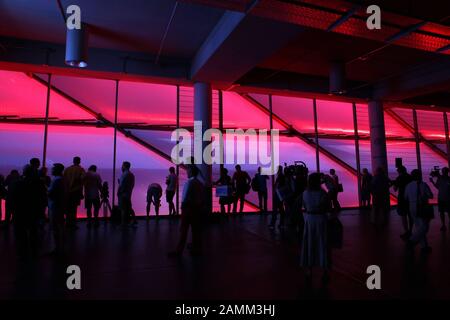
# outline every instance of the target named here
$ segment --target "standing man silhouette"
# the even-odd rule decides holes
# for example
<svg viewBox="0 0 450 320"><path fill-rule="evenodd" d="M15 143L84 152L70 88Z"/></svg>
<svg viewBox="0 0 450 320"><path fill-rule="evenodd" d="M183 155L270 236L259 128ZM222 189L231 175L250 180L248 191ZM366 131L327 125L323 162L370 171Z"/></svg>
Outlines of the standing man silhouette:
<svg viewBox="0 0 450 320"><path fill-rule="evenodd" d="M80 157L77 156L73 158L73 164L64 171L64 181L66 184L67 199L66 208L66 227L73 229L79 229L76 225L77 208L80 204L83 197L83 186L84 182L85 172L84 168L80 165L81 161Z"/></svg>

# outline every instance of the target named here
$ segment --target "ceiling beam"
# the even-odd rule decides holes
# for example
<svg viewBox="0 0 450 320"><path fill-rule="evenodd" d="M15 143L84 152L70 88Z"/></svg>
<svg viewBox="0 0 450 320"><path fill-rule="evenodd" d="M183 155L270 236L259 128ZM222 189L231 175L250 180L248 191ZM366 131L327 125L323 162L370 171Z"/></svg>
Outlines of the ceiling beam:
<svg viewBox="0 0 450 320"><path fill-rule="evenodd" d="M198 51L192 61L190 78L195 81L200 81L213 82L225 88L231 85L245 74L256 66L276 51L281 48L296 37L302 32L303 28L298 26L277 21L264 19L241 12L237 12L227 11L217 24Z"/></svg>
<svg viewBox="0 0 450 320"><path fill-rule="evenodd" d="M0 68L25 72L52 73L66 75L76 75L115 79L125 79L127 78L139 80L140 78L163 83L171 83L178 84L189 83L188 79L190 60L175 59L161 56L158 64L155 64L156 56L147 53L120 51L106 49L92 48L89 49L89 65L85 68L77 68L71 67L65 64L65 46L60 44L4 37L0 37L0 43L3 50L0 51Z"/></svg>

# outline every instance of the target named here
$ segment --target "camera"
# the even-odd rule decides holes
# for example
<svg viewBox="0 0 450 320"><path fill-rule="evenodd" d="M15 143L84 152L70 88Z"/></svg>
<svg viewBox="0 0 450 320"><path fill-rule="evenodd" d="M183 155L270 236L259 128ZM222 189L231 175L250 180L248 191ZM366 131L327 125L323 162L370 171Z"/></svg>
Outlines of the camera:
<svg viewBox="0 0 450 320"><path fill-rule="evenodd" d="M440 175L440 171L439 166L434 166L434 167L430 173L430 177L439 177Z"/></svg>

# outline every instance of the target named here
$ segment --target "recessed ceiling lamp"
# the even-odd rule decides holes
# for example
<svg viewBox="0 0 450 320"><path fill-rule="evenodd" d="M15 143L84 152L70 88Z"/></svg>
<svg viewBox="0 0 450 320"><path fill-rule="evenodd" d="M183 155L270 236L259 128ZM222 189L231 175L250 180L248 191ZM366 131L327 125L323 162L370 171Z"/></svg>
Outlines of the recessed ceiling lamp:
<svg viewBox="0 0 450 320"><path fill-rule="evenodd" d="M83 68L87 67L88 55L88 29L86 24L82 23L80 29L67 29L66 38L66 48L65 63L70 66Z"/></svg>

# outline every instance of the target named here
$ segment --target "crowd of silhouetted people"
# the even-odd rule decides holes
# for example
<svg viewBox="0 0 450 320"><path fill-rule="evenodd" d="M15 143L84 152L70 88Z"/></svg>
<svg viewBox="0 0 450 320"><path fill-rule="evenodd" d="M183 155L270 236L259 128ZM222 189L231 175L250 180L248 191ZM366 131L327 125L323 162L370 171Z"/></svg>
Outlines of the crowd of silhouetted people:
<svg viewBox="0 0 450 320"><path fill-rule="evenodd" d="M60 163L53 164L49 177L46 167L42 166L38 158L33 158L23 167L23 171L13 170L6 177L0 176L0 219L2 215L1 199L5 199L5 217L3 223L5 227L14 226L18 253L19 257L32 257L37 255L39 243L39 234L44 230L44 225L48 219L56 248L51 253L57 255L64 253L65 233L68 229L72 231L77 229L77 213L83 199L87 216L87 228L97 228L99 224L99 212L103 208L103 217L109 217L113 222L135 226L137 222L136 217L132 204L132 195L136 179L131 171L131 163L126 161L122 165L122 174L118 180L118 187L117 194L118 206L111 207L110 194L108 182L102 180L95 165L91 165L87 171L82 167L80 157L74 157L71 165L67 167ZM171 167L166 180L166 200L169 205L169 215L177 215L174 200L174 196L177 189L178 179L175 173L175 168ZM157 217L161 203L162 189L159 184L151 183L148 188L147 195L147 217L150 212L150 207L153 203Z"/></svg>
<svg viewBox="0 0 450 320"><path fill-rule="evenodd" d="M13 169L6 178L0 176L0 199L5 199L5 225L14 224L18 253L20 257L35 256L39 245L39 233L47 219L47 211L55 247L51 254L59 255L64 252L66 231L77 229L77 213L83 199L87 215L87 228L99 227L99 214L102 207L105 217L109 216L111 222L125 226L136 226L137 221L132 202L135 177L131 170L131 162L122 162L122 173L118 181L117 206L111 206L108 182L103 182L95 165L91 165L86 172L79 157L74 157L71 165L67 167L60 163L53 164L49 177L46 167L41 167L39 159L33 157L20 173ZM323 280L327 282L331 259L331 249L342 246L342 226L337 216L341 209L338 197L343 189L335 170L331 168L327 174L315 172L310 174L306 165L288 165L277 167L277 173L272 177L263 174L260 167L253 178L237 164L231 177L226 168L222 168L219 179L214 183L222 214L243 212L247 195L252 191L257 193L260 212L267 212L269 183L273 186L273 207L269 227L273 231L279 217L278 228L290 227L302 237L300 256L300 265L305 268L307 276L310 280L313 267L321 267L323 271ZM401 237L412 250L418 243L425 254L431 251L427 238L430 222L434 215L430 200L433 196L429 186L423 181L421 172L415 168L409 175L404 165L397 167L398 177L391 181L383 168L377 168L372 176L366 168L362 170L360 190L363 207L371 209L370 221L378 226L385 225L390 211L390 188L397 193L397 211L401 218L404 231ZM202 246L202 230L208 210L208 199L200 169L195 165L187 163L186 168L188 179L183 186L181 197L181 220L178 246L168 255L172 257L183 255L190 229L192 233L192 242L188 247L192 255L200 254ZM450 180L448 167L440 171L436 169L430 174L430 182L438 191L438 208L442 223L441 230L446 231L445 216L450 210ZM164 190L159 183L149 183L146 196L146 214L149 218L152 208L158 218ZM171 167L167 176L165 194L171 216L179 215L174 200L178 187L178 177L175 168Z"/></svg>
<svg viewBox="0 0 450 320"><path fill-rule="evenodd" d="M363 205L366 208L371 208L371 219L374 224L378 226L386 224L388 220L388 215L390 211L390 189L396 192L397 204L397 212L402 221L402 226L404 231L400 236L406 243L408 248L413 249L418 243L421 248L421 252L426 254L431 252L431 248L428 243L427 236L431 221L434 217L434 209L429 201L434 197L430 187L423 179L422 172L417 169L413 169L409 175L406 167L398 164L397 169L398 176L393 180L389 179L387 174L383 168L378 168L373 176L369 173L367 169L363 169L361 180L361 190ZM440 170L436 169L432 170L429 176L429 180L433 187L437 189L438 193L438 209L441 221L441 231L444 232L447 230L445 214L450 214L450 184L449 169L445 167Z"/></svg>

